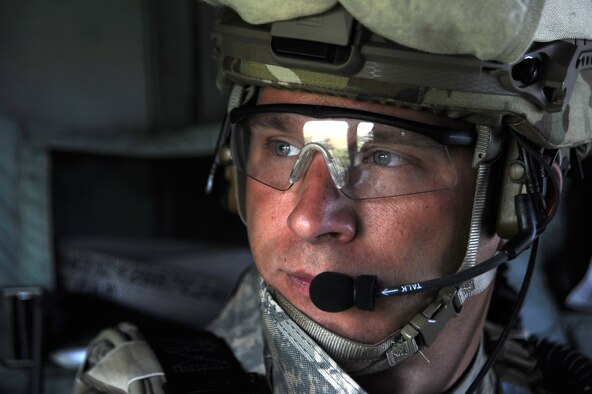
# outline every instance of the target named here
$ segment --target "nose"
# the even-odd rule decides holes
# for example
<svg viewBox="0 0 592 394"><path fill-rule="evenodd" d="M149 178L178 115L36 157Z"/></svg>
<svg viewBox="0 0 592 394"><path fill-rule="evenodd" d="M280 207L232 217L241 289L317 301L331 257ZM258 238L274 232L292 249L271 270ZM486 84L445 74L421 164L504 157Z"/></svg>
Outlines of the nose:
<svg viewBox="0 0 592 394"><path fill-rule="evenodd" d="M330 240L342 242L348 242L355 237L357 229L356 223L357 219L352 201L340 192L336 187L321 155L316 153L304 176L292 187L296 199L294 207L288 218L288 226L294 233L302 239L312 243L318 243Z"/></svg>

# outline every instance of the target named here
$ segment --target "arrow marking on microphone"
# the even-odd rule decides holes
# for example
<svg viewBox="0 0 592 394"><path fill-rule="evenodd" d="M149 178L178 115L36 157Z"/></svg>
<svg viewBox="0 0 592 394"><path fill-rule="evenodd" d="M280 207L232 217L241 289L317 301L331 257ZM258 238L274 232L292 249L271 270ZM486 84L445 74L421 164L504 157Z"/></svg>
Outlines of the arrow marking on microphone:
<svg viewBox="0 0 592 394"><path fill-rule="evenodd" d="M401 285L397 288L386 288L382 290L380 294L383 296L387 296L400 293L410 293L418 291L420 291L424 288L420 285L422 284L418 282L411 284Z"/></svg>

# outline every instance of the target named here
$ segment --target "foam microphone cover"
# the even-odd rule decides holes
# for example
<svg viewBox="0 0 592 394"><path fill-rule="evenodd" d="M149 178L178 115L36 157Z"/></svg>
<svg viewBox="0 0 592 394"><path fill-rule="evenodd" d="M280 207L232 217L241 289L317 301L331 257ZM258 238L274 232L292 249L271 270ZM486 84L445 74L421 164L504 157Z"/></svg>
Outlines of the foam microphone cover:
<svg viewBox="0 0 592 394"><path fill-rule="evenodd" d="M354 305L354 280L345 274L333 272L323 272L312 279L309 291L311 300L316 307L325 312L339 312L347 310Z"/></svg>
<svg viewBox="0 0 592 394"><path fill-rule="evenodd" d="M375 296L374 294L376 285L377 277L373 275L363 275L356 277L354 284L355 291L354 292L354 300L355 306L359 309L369 311L373 311L375 308Z"/></svg>

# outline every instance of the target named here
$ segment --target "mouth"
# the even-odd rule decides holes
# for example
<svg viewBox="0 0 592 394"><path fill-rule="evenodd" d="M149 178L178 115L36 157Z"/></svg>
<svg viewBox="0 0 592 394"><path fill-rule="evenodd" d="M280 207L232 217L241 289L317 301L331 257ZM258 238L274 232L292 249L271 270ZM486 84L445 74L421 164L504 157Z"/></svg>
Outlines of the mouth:
<svg viewBox="0 0 592 394"><path fill-rule="evenodd" d="M293 288L299 293L309 298L309 292L310 284L314 276L303 272L286 272L288 282L292 288Z"/></svg>

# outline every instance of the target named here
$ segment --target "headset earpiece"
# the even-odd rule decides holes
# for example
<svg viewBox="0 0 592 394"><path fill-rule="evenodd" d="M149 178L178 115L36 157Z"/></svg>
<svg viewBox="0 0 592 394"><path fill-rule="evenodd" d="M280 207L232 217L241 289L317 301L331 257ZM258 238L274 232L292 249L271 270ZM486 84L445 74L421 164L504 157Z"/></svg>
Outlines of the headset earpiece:
<svg viewBox="0 0 592 394"><path fill-rule="evenodd" d="M521 156L517 141L510 134L506 142L507 146L506 153L503 158L499 204L496 225L496 232L501 238L510 239L518 233L518 228L517 217L515 207L515 197L524 192L526 175L526 168Z"/></svg>

